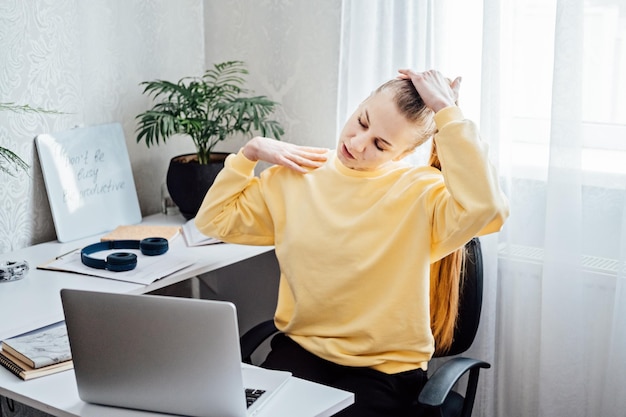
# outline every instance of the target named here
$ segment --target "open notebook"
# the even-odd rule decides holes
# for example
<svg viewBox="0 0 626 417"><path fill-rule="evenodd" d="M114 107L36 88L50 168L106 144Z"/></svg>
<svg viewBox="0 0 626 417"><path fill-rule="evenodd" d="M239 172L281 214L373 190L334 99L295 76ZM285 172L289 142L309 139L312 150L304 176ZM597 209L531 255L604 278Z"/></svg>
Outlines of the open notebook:
<svg viewBox="0 0 626 417"><path fill-rule="evenodd" d="M227 302L147 295L115 294L80 290L62 289L61 295L80 398L87 402L113 406L192 416L218 417L241 417L254 415L290 377L289 373L246 366L242 368L235 305ZM262 395L254 402L256 395L246 396L246 388Z"/></svg>

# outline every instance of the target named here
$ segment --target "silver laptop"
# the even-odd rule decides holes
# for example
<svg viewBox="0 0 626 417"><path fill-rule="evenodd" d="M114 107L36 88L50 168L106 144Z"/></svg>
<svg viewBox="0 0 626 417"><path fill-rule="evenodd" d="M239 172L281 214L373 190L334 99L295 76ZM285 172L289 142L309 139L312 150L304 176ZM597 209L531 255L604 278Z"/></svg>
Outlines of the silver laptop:
<svg viewBox="0 0 626 417"><path fill-rule="evenodd" d="M83 401L97 404L191 416L216 417L241 417L255 415L290 377L288 372L273 371L242 365L235 305L225 302L160 296L120 294L64 289L61 293L79 395ZM248 407L248 402L257 395L246 395L246 388L263 394Z"/></svg>

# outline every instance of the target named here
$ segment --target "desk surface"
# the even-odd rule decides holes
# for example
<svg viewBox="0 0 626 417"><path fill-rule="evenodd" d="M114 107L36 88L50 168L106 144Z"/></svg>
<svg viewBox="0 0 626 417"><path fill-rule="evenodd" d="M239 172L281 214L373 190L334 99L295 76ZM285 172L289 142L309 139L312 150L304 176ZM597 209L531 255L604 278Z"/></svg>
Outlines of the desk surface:
<svg viewBox="0 0 626 417"><path fill-rule="evenodd" d="M55 257L99 240L99 235L66 243L48 242L0 255L0 261L13 260L27 260L31 268L27 276L19 281L0 284L0 340L64 320L59 291L63 288L70 288L123 293L146 293L238 262L272 250L268 247L222 244L194 247L188 247L184 249L194 261L193 265L146 286L119 281L76 274L37 269L36 267ZM79 399L73 370L28 381L22 381L0 366L0 394L53 415L64 416L108 416L131 417L152 416L157 414L86 404ZM288 384L258 415L263 416L305 416L330 416L354 402L354 394L299 379L293 377ZM180 216L153 215L145 218L143 222L153 224L182 224L185 220ZM172 249L177 245L185 245L183 237L179 237L172 242Z"/></svg>
<svg viewBox="0 0 626 417"><path fill-rule="evenodd" d="M87 404L79 398L73 370L67 371L27 381L22 381L3 368L0 371L0 394L12 398L17 401L56 416L67 417L125 417L168 416L164 414ZM353 394L293 377L256 415L257 417L304 416L326 417L334 414L353 403Z"/></svg>
<svg viewBox="0 0 626 417"><path fill-rule="evenodd" d="M171 243L171 250L184 250L187 255L194 260L194 264L184 269L152 283L148 286L101 278L69 273L36 269L37 265L41 265L60 255L99 241L99 235L70 242L60 243L56 241L39 244L9 253L0 255L0 261L17 260L27 260L30 266L29 274L22 280L0 284L0 315L3 319L0 323L0 341L4 339L63 320L63 313L59 292L63 288L70 288L125 293L146 293L240 261L270 251L273 247L222 244L194 247L187 247L181 235ZM162 224L182 224L185 220L180 216L155 215L146 218L143 223Z"/></svg>

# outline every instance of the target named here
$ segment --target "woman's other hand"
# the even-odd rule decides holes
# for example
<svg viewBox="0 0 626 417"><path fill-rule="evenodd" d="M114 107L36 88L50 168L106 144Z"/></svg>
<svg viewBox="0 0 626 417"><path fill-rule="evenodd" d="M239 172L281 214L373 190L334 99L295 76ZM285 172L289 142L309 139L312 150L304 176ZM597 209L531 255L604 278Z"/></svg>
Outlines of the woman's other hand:
<svg viewBox="0 0 626 417"><path fill-rule="evenodd" d="M272 164L285 166L299 173L306 173L313 169L320 167L326 161L328 149L322 148L301 146L264 137L254 137L243 147L242 152L249 160L256 161L264 161Z"/></svg>
<svg viewBox="0 0 626 417"><path fill-rule="evenodd" d="M421 72L417 72L407 69L401 69L399 78L406 79L410 79L423 100L427 107L436 112L446 107L456 105L459 95L461 77L458 77L451 82L438 71L432 70Z"/></svg>

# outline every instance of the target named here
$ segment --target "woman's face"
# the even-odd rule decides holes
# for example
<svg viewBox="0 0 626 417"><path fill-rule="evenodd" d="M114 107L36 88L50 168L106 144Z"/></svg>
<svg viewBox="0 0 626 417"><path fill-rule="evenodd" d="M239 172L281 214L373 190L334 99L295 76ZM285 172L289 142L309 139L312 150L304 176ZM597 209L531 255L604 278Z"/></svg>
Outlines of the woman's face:
<svg viewBox="0 0 626 417"><path fill-rule="evenodd" d="M337 151L338 158L346 167L356 170L370 171L382 168L390 162L399 160L411 153L414 147L417 128L398 111L391 91L384 90L371 96L363 102L346 123L340 135Z"/></svg>

